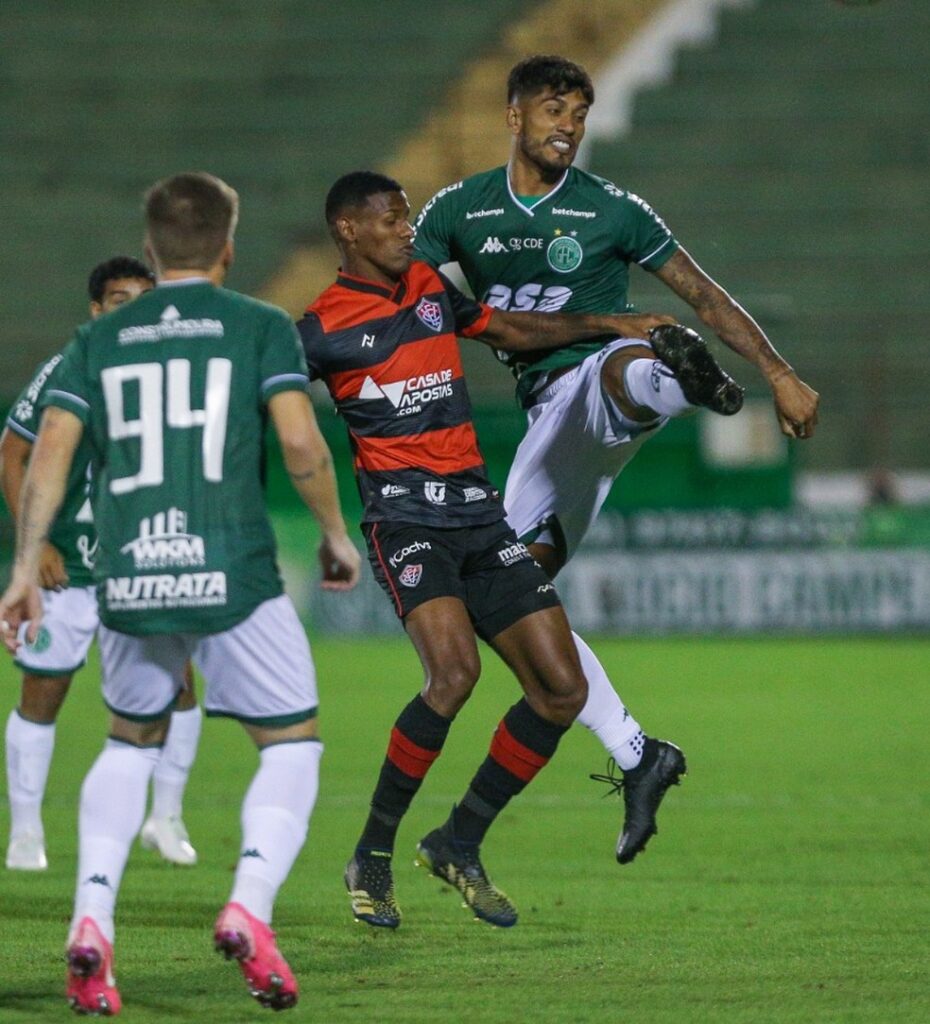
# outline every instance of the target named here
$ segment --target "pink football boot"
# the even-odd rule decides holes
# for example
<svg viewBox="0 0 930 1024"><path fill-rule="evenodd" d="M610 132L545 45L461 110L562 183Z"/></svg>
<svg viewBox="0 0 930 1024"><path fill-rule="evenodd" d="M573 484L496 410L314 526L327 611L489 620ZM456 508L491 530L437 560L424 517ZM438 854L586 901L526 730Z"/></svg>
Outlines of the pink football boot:
<svg viewBox="0 0 930 1024"><path fill-rule="evenodd" d="M277 948L274 933L268 926L252 915L239 903L231 902L224 907L217 920L214 931L215 948L227 958L237 960L252 996L263 1006L275 1010L282 1010L295 1006L298 996L298 987L290 967Z"/></svg>
<svg viewBox="0 0 930 1024"><path fill-rule="evenodd" d="M70 1006L77 1014L86 1015L114 1016L120 1012L121 1002L113 974L113 952L111 943L104 937L96 923L90 916L84 916L70 937L66 955L68 974L66 994Z"/></svg>

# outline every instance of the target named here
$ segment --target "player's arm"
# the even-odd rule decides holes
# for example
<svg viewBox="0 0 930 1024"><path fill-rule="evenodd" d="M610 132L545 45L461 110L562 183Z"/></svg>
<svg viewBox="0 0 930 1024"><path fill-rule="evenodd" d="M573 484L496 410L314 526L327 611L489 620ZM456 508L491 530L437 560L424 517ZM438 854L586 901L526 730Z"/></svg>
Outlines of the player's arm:
<svg viewBox="0 0 930 1024"><path fill-rule="evenodd" d="M41 551L65 495L68 474L84 428L81 418L63 409L51 407L45 411L21 489L21 499L16 535L16 547L11 581L0 603L0 627L5 645L13 653L19 645L16 636L20 622L31 620L27 641L34 641L41 623L42 609L37 586Z"/></svg>
<svg viewBox="0 0 930 1024"><path fill-rule="evenodd" d="M325 440L319 430L309 397L303 391L287 390L276 393L269 399L268 408L281 446L285 468L298 495L317 520L323 532L319 555L323 572L323 588L335 590L348 590L357 583L360 571L360 555L349 538L341 510L331 453Z"/></svg>
<svg viewBox="0 0 930 1024"><path fill-rule="evenodd" d="M609 335L616 337L645 338L653 327L675 322L674 318L660 315L509 312L494 309L478 333L470 335L496 348L514 352L557 348L571 343Z"/></svg>
<svg viewBox="0 0 930 1024"><path fill-rule="evenodd" d="M18 519L22 488L33 447L32 441L7 426L0 435L0 486L14 522ZM39 566L39 584L42 588L57 590L67 586L69 581L61 552L48 541L42 547Z"/></svg>
<svg viewBox="0 0 930 1024"><path fill-rule="evenodd" d="M817 423L819 395L799 378L791 366L781 357L749 314L722 288L701 270L684 249L679 248L663 266L653 272L669 287L692 307L703 322L711 328L729 348L757 367L766 379L772 391L777 416L783 433L790 437L805 438L811 437Z"/></svg>

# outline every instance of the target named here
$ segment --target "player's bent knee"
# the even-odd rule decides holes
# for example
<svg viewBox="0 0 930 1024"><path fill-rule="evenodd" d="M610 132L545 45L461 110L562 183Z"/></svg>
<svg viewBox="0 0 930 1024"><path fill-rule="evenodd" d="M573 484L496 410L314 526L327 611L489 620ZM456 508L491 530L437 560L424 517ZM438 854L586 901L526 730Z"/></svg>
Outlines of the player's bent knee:
<svg viewBox="0 0 930 1024"><path fill-rule="evenodd" d="M541 699L548 711L548 717L563 724L570 724L582 710L587 700L588 691L587 682L584 676L568 669L564 675L550 676L542 681Z"/></svg>
<svg viewBox="0 0 930 1024"><path fill-rule="evenodd" d="M41 724L50 724L54 723L67 694L72 679L71 675L57 677L28 674L24 676L19 709L22 716L27 720Z"/></svg>
<svg viewBox="0 0 930 1024"><path fill-rule="evenodd" d="M422 696L429 706L445 717L453 717L468 700L478 680L480 673L480 666L466 663L445 667L440 671L431 673L425 681Z"/></svg>

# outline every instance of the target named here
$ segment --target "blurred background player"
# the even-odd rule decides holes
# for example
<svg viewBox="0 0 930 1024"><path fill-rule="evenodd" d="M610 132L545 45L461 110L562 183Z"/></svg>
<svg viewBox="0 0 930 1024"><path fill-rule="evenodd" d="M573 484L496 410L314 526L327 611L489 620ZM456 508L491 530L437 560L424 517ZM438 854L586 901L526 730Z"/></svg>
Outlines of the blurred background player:
<svg viewBox="0 0 930 1024"><path fill-rule="evenodd" d="M157 182L146 197L146 251L158 273L158 286L112 315L80 327L55 373L24 486L13 578L0 607L4 642L14 650L19 622L32 619L27 637L34 642L42 611L37 585L41 547L63 496L68 470L85 433L92 441L98 554L94 573L99 585L104 696L112 714L110 738L86 777L80 794L78 886L68 944L68 999L77 1012L116 1014L121 1002L113 974L114 907L130 846L143 821L145 794L190 659L204 674L206 711L239 719L260 750L260 763L242 806L243 841L232 894L215 925L215 948L239 961L251 995L267 1006L281 1010L297 1002L297 984L269 929L274 899L304 841L317 790L320 757L315 676L307 639L276 571L274 539L260 493L265 409L272 418L294 486L320 523L325 586L344 590L358 579L359 559L341 516L329 451L319 433L306 391L306 369L294 325L283 311L221 288L232 255L239 196L221 180L197 172Z"/></svg>
<svg viewBox="0 0 930 1024"><path fill-rule="evenodd" d="M660 277L732 349L760 370L771 388L781 429L790 437L810 438L816 424L818 397L778 354L749 315L698 267L647 203L608 181L573 167L595 92L585 69L558 56L533 56L513 67L507 82L507 122L512 138L510 163L444 188L426 204L417 221L416 254L436 267L457 260L475 296L498 309L631 312L628 299L629 265L635 263ZM672 323L654 328L656 318L631 319L622 340L613 335L551 351L498 355L512 369L529 424L507 479L505 499L508 520L552 579L574 553L604 502L615 478L644 441L671 417L689 414L698 405L727 416L740 410L743 392L720 368L698 334ZM684 757L675 745L647 737L620 699L590 647L575 634L575 642L589 685L589 700L577 719L596 734L622 772L625 818L616 849L618 862L630 862L656 831L655 815L665 791L686 770Z"/></svg>
<svg viewBox="0 0 930 1024"><path fill-rule="evenodd" d="M390 600L421 660L425 678L422 690L403 710L394 725L368 818L344 875L355 917L377 927L399 926L391 863L398 827L428 771L441 752L453 720L468 699L481 671L475 635L485 640L514 672L525 694L499 724L486 759L446 822L418 843L418 862L459 891L476 917L503 928L517 923L517 908L489 880L480 859L479 846L495 818L551 758L586 697L586 687L565 616L554 587L507 524L499 494L491 485L477 443L455 333L514 350L556 345L618 329L621 316L506 313L468 299L434 269L414 259L407 198L397 181L372 172L355 172L338 179L327 196L326 219L342 260L338 280L311 304L299 325L311 374L324 380L349 428L364 511L363 522L373 573Z"/></svg>
<svg viewBox="0 0 930 1024"><path fill-rule="evenodd" d="M90 506L88 469L91 455L89 441L83 440L72 464L65 499L41 553L39 578L44 610L43 628L34 644L21 647L15 662L24 672L19 706L10 713L6 728L6 759L11 827L5 867L20 870L44 870L47 866L41 810L55 741L55 722L75 672L83 665L99 623L92 571L97 541ZM182 797L200 737L201 715L191 684L180 694L167 739L153 777L153 813L143 830L143 844L158 848L165 858L178 864L194 864L197 858L182 820ZM21 488L38 429L42 401L62 357L61 353L42 363L13 406L0 441L0 484L14 520L18 514ZM89 278L90 316L94 319L123 305L154 286L154 274L143 262L126 256L116 256L94 267Z"/></svg>

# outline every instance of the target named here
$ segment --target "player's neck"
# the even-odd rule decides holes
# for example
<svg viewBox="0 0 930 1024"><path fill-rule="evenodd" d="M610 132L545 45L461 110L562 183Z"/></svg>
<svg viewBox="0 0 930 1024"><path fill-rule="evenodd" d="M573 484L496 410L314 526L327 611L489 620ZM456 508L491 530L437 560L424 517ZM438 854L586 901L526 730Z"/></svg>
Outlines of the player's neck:
<svg viewBox="0 0 930 1024"><path fill-rule="evenodd" d="M209 281L218 287L224 283L227 267L218 264L208 269L187 268L179 269L161 269L158 274L158 282L177 282L192 279L200 279Z"/></svg>
<svg viewBox="0 0 930 1024"><path fill-rule="evenodd" d="M516 196L543 196L550 192L564 176L567 171L560 169L553 172L544 171L536 164L523 158L518 149L512 153L507 168L507 172L511 188Z"/></svg>
<svg viewBox="0 0 930 1024"><path fill-rule="evenodd" d="M400 277L393 277L366 259L355 258L349 253L344 253L339 272L346 276L373 283L378 284L390 290L394 289L400 281Z"/></svg>

